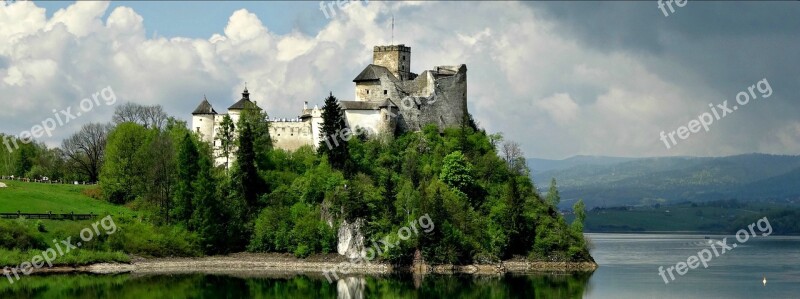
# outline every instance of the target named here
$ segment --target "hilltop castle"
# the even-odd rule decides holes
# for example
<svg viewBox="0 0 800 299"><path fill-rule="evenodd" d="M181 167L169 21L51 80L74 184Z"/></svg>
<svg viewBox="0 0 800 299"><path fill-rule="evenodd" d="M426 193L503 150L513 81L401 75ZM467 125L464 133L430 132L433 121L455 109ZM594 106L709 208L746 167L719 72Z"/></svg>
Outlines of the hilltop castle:
<svg viewBox="0 0 800 299"><path fill-rule="evenodd" d="M429 124L435 124L442 128L461 125L468 113L467 106L467 65L449 66L437 66L418 75L411 72L411 48L401 45L375 46L373 53L373 62L357 75L353 81L355 85L354 101L339 101L344 113L346 123L349 128L368 132L371 135L413 131L417 131ZM306 101L300 115L290 119L270 119L270 134L276 147L292 151L306 144L315 147L325 138L321 136L322 118L322 111L320 107L309 108ZM192 127L205 141L213 144L216 149L220 142L216 139L217 129L224 116L216 112L205 97L192 114ZM247 102L258 104L251 100L246 86L240 100L228 108L228 114L235 124ZM217 164L225 164L225 158L217 158Z"/></svg>

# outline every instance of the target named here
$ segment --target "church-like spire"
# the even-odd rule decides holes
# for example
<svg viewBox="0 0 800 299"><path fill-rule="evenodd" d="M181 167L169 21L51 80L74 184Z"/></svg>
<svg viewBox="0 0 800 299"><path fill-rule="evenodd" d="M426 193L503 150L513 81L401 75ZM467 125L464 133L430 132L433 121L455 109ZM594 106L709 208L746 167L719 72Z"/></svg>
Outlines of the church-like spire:
<svg viewBox="0 0 800 299"><path fill-rule="evenodd" d="M249 102L249 96L250 94L247 88L247 84L245 81L245 87L242 94L242 99L244 100L248 100Z"/></svg>

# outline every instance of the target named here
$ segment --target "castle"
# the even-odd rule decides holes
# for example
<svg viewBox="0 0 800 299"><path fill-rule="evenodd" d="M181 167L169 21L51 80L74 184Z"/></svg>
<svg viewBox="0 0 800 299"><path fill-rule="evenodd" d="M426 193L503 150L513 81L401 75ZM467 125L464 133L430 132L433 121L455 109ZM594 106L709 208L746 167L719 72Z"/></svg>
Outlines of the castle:
<svg viewBox="0 0 800 299"><path fill-rule="evenodd" d="M353 101L339 101L349 128L366 132L370 135L385 134L394 134L398 132L418 131L427 124L435 124L442 128L460 126L468 114L467 105L467 65L449 66L437 66L418 75L411 72L411 48L401 44L386 46L375 46L373 50L373 63L369 65L354 78L355 92ZM290 119L270 119L270 133L275 147L291 151L305 145L310 145L316 148L326 137L321 136L322 120L322 111L320 107L309 108L306 101L300 115ZM205 141L213 144L215 149L221 144L216 137L218 127L225 115L217 113L205 97L192 114L192 127L201 137ZM228 108L228 115L237 124L241 112L247 103L252 103L257 106L257 101L252 101L246 86L240 100ZM216 161L218 165L224 164L227 160L223 156ZM215 156L221 156L218 149Z"/></svg>

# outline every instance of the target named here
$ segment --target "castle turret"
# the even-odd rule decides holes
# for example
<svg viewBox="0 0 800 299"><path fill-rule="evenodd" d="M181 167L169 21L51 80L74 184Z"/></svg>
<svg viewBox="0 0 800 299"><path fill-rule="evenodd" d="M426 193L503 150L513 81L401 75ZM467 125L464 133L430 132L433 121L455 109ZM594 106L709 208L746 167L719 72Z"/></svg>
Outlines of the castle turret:
<svg viewBox="0 0 800 299"><path fill-rule="evenodd" d="M211 143L214 137L215 118L217 113L204 95L203 99L199 105L192 114L192 129L199 134L202 140Z"/></svg>
<svg viewBox="0 0 800 299"><path fill-rule="evenodd" d="M245 87L242 93L242 98L234 104L228 108L228 114L235 124L237 123L242 110L248 107L255 107L260 110L256 103L250 100L250 94L246 86Z"/></svg>

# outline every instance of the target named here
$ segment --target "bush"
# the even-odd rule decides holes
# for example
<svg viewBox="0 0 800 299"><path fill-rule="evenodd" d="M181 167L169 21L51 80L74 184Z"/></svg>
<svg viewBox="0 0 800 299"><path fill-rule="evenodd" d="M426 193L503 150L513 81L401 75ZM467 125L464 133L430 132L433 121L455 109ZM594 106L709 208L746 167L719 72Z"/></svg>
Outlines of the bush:
<svg viewBox="0 0 800 299"><path fill-rule="evenodd" d="M297 203L290 207L280 206L271 206L263 209L255 223L254 234L248 249L257 252L287 252L292 253L299 257L306 257L315 252L327 253L335 249L336 238L334 229L321 220L319 208L305 203Z"/></svg>
<svg viewBox="0 0 800 299"><path fill-rule="evenodd" d="M88 197L98 200L103 200L103 195L102 190L98 187L91 187L93 188L88 188L81 191L82 194Z"/></svg>
<svg viewBox="0 0 800 299"><path fill-rule="evenodd" d="M109 249L113 251L121 251L126 253L152 257L196 256L201 255L198 236L194 233L189 232L180 227L154 226L151 224L143 223L133 220L119 220L117 224L119 230L108 238Z"/></svg>
<svg viewBox="0 0 800 299"><path fill-rule="evenodd" d="M46 249L47 244L41 235L31 228L25 225L25 220L20 219L18 220L8 221L4 220L0 221L0 247L8 249L19 249L23 250L38 249Z"/></svg>

